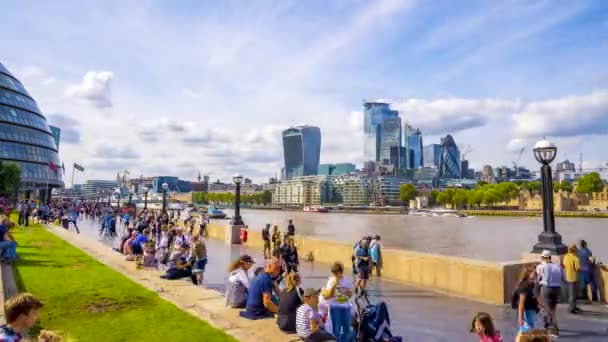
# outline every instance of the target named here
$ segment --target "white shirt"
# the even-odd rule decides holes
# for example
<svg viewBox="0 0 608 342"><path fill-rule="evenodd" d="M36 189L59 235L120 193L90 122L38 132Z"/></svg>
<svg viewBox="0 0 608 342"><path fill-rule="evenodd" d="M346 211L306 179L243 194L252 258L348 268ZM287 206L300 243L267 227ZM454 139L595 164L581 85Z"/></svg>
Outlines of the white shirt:
<svg viewBox="0 0 608 342"><path fill-rule="evenodd" d="M339 305L350 306L349 302L349 298L342 294L344 291L349 290L352 292L354 285L353 281L350 277L346 277L346 276L341 278L336 288L335 295L331 298L327 300L329 305ZM326 288L327 290L331 289L336 282L336 278L333 276L329 278Z"/></svg>
<svg viewBox="0 0 608 342"><path fill-rule="evenodd" d="M557 288L561 287L562 283L563 275L563 269L558 265L551 263L544 263L537 266L537 270L539 277L539 284L546 287L553 287Z"/></svg>
<svg viewBox="0 0 608 342"><path fill-rule="evenodd" d="M241 282L248 290L249 286L249 279L248 275L246 271L240 268L232 272L228 279L229 279L230 283L233 283L237 281L237 280Z"/></svg>
<svg viewBox="0 0 608 342"><path fill-rule="evenodd" d="M306 304L302 304L297 310L296 315L296 330L298 336L304 339L308 337L312 334L311 321L316 318L319 318L319 316L311 306Z"/></svg>

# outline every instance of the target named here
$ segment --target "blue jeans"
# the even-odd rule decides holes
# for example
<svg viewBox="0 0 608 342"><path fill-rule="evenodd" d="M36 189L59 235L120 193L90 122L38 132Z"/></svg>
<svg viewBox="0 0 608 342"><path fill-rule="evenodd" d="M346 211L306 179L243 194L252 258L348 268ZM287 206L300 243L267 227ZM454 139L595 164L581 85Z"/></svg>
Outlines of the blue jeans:
<svg viewBox="0 0 608 342"><path fill-rule="evenodd" d="M519 332L523 333L527 332L535 327L535 323L537 314L536 310L525 310L523 315L524 321L524 325L519 327Z"/></svg>
<svg viewBox="0 0 608 342"><path fill-rule="evenodd" d="M594 276L593 270L586 270L580 272L581 284L581 286L584 291L584 294L586 298L587 296L587 284L589 284L591 288L592 296L591 300L596 301L598 301L597 286L595 281Z"/></svg>
<svg viewBox="0 0 608 342"><path fill-rule="evenodd" d="M17 255L16 250L16 244L14 241L6 240L4 241L0 241L0 256L3 258L7 258L12 260L16 259Z"/></svg>
<svg viewBox="0 0 608 342"><path fill-rule="evenodd" d="M350 307L345 305L331 305L330 308L330 316L332 324L333 334L336 338L338 342L350 342L353 340L352 323L352 316Z"/></svg>

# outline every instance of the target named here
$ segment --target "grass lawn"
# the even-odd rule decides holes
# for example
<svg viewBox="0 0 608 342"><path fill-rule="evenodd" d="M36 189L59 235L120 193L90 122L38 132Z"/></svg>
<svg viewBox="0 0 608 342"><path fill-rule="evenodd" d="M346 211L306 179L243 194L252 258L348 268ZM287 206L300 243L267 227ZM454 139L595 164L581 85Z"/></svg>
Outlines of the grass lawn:
<svg viewBox="0 0 608 342"><path fill-rule="evenodd" d="M14 229L14 235L18 243L18 250L21 260L17 262L16 277L20 290L30 292L45 302L38 329L43 328L55 331L75 341L236 341L231 337L185 312L119 273L109 268L37 225Z"/></svg>

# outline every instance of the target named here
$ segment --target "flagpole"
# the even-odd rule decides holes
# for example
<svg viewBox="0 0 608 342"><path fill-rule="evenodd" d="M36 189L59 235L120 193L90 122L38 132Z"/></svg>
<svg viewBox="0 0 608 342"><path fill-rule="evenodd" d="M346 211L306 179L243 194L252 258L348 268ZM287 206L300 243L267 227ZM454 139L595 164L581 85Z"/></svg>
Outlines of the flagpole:
<svg viewBox="0 0 608 342"><path fill-rule="evenodd" d="M72 172L71 185L72 193L74 190L74 171L75 173L74 162L73 164L73 168Z"/></svg>

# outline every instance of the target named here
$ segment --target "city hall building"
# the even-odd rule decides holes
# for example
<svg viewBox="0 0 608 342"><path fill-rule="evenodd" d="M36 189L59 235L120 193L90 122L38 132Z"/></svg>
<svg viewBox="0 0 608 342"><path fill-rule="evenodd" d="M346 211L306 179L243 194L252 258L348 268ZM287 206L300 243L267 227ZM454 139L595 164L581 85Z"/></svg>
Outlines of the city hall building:
<svg viewBox="0 0 608 342"><path fill-rule="evenodd" d="M48 198L49 191L53 188L62 187L61 171L57 145L52 131L45 118L40 111L35 101L30 95L19 80L14 76L0 63L0 159L4 162L13 162L20 166L21 172L21 185L19 191L21 198Z"/></svg>

